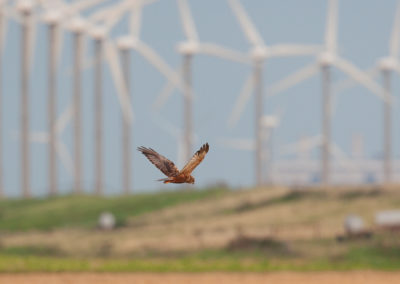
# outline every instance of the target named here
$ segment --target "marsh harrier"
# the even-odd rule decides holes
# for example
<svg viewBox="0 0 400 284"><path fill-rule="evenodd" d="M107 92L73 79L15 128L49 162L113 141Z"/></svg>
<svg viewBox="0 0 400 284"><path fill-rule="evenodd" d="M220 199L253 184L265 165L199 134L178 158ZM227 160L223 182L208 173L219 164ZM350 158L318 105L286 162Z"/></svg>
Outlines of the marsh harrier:
<svg viewBox="0 0 400 284"><path fill-rule="evenodd" d="M160 179L157 181L163 181L163 183L187 183L194 184L195 180L191 174L196 167L201 163L210 148L207 142L196 152L188 163L184 166L182 170L178 170L174 163L158 153L154 150L150 148L143 147L138 147L138 150L147 157L150 162L154 164L157 168L167 176L167 178Z"/></svg>

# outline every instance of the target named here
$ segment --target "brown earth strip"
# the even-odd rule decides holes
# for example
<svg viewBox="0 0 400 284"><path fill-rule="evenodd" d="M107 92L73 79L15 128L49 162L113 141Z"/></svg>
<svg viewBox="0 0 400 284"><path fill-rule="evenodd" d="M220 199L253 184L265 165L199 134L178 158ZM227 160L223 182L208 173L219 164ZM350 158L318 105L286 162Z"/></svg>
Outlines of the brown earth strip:
<svg viewBox="0 0 400 284"><path fill-rule="evenodd" d="M111 284L127 283L144 284L153 284L157 283L170 284L195 284L199 283L216 284L231 283L229 284L264 283L278 283L287 284L292 283L323 284L365 284L380 283L391 284L400 283L400 272L357 271L351 272L323 272L301 273L289 272L267 273L157 273L58 273L36 273L14 274L0 274L0 283L27 284L90 284L94 283Z"/></svg>

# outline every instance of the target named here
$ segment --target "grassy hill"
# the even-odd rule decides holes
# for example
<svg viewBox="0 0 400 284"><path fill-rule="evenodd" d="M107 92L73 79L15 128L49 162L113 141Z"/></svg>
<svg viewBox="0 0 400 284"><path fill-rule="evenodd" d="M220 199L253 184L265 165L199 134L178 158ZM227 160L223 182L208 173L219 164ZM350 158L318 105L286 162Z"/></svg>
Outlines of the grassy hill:
<svg viewBox="0 0 400 284"><path fill-rule="evenodd" d="M344 269L400 269L400 236L396 233L377 230L374 226L374 214L380 210L400 209L400 189L366 187L362 188L294 189L276 187L268 188L234 190L220 189L188 190L107 198L88 196L70 196L32 200L4 200L0 202L0 271L203 271L217 270L223 271L315 270ZM337 242L336 237L343 233L343 220L349 214L357 214L363 218L367 228L374 232L373 238ZM102 211L112 212L118 219L118 229L111 231L101 231L96 228L97 218Z"/></svg>
<svg viewBox="0 0 400 284"><path fill-rule="evenodd" d="M212 198L216 196L221 195L224 191L220 189L211 189L207 190L184 190L164 192L148 194L138 194L126 196L110 197L103 197L84 195L71 195L59 197L28 199L0 200L0 231L52 230L60 228L94 228L101 212L108 211L113 213L116 217L118 226L123 226L128 217L140 215L146 213L156 211L171 206L202 199Z"/></svg>

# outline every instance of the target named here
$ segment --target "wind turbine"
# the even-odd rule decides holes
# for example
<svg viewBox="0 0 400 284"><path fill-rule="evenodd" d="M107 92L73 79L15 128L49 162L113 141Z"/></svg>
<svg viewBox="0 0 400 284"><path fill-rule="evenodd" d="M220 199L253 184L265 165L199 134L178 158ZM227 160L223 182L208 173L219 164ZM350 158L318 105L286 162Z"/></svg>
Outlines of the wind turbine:
<svg viewBox="0 0 400 284"><path fill-rule="evenodd" d="M123 140L124 158L129 159L131 149L125 150L131 146L129 141L130 139L130 128L132 123L133 115L129 96L130 78L131 77L128 65L130 61L128 58L130 50L134 50L143 57L161 73L163 74L172 85L178 87L181 91L183 87L181 79L156 52L139 38L140 20L141 16L140 12L142 5L154 2L154 0L142 0L133 5L129 1L121 3L121 6L117 9L120 13L124 13L128 11L132 12L130 20L130 34L122 37L117 40L117 45L122 55L124 67L122 72L114 44L110 42L106 45L105 51L114 79L118 91L121 107L123 111L125 122ZM108 13L102 13L105 11L100 11L88 19L93 22L99 21L99 19L104 20ZM126 177L130 174L130 165L124 169L124 185L126 192L131 187L126 185L130 183ZM128 160L123 161L124 166Z"/></svg>
<svg viewBox="0 0 400 284"><path fill-rule="evenodd" d="M101 65L103 49L105 44L105 54L108 61L118 90L121 106L123 113L123 159L123 181L125 193L129 193L131 186L131 149L130 132L133 116L131 105L129 85L130 74L129 73L129 54L128 50L132 48L134 44L131 38L122 38L117 41L117 45L124 57L122 61L123 66L121 68L114 44L106 38L113 26L119 22L121 18L129 10L139 19L132 22L138 25L140 24L140 12L142 5L154 2L154 0L143 0L132 3L128 1L122 2L112 9L106 8L106 14L102 9L89 17L89 22L92 26L96 26L92 30L92 35L95 40L96 51L95 68L95 103L96 115L95 119L96 139L96 159L95 163L96 189L97 194L101 192L102 183L101 179L102 173L102 130L101 122L102 118L101 111ZM137 38L136 34L133 38ZM131 22L131 29L133 25Z"/></svg>
<svg viewBox="0 0 400 284"><path fill-rule="evenodd" d="M324 50L318 54L315 61L310 65L308 65L270 87L268 92L271 96L283 91L312 76L320 71L322 76L322 139L321 167L322 171L322 184L328 184L330 177L330 159L331 121L331 70L333 66L345 73L364 86L376 95L381 96L382 92L382 88L366 74L350 62L340 57L337 53L337 20L338 0L329 0L325 37L325 46Z"/></svg>
<svg viewBox="0 0 400 284"><path fill-rule="evenodd" d="M253 72L245 84L232 112L228 122L231 127L237 122L250 95L254 89L255 101L255 167L256 185L259 186L262 182L262 159L263 153L261 131L261 119L264 107L263 104L263 66L266 59L273 57L307 55L314 54L320 50L320 46L310 45L303 45L287 44L271 46L266 46L263 40L251 20L238 0L228 0L229 4L237 19L247 39L252 46L250 53L253 67Z"/></svg>
<svg viewBox="0 0 400 284"><path fill-rule="evenodd" d="M383 82L383 111L384 115L383 124L383 140L384 159L383 163L384 183L390 183L392 180L392 157L393 159L392 150L392 109L393 97L391 87L391 80L392 72L396 72L400 75L399 49L400 34L400 1L397 1L397 5L389 43L389 55L378 60L375 66L367 71L372 77L376 77L380 71ZM351 86L354 80L345 80L336 84L335 89L338 92Z"/></svg>
<svg viewBox="0 0 400 284"><path fill-rule="evenodd" d="M94 117L95 125L95 159L94 163L95 173L95 192L98 194L102 194L103 190L103 128L102 122L103 118L103 106L102 99L103 95L102 93L103 89L102 84L102 67L104 48L104 44L106 41L109 33L115 24L117 24L124 12L124 10L118 7L110 10L107 16L100 25L96 26L91 30L91 34L94 40L95 56L95 63L94 70L95 68L94 81L94 107L95 119ZM126 95L129 96L129 92L126 87ZM125 123L129 128L129 122ZM93 22L91 22L92 26Z"/></svg>
<svg viewBox="0 0 400 284"><path fill-rule="evenodd" d="M30 114L29 109L29 91L30 69L31 58L32 52L30 48L30 40L34 39L33 30L31 27L32 15L34 7L33 1L27 0L22 0L17 3L17 8L22 17L21 30L21 111L21 133L22 137L21 144L21 161L22 183L22 192L24 197L27 198L31 196L30 187L30 160L29 137L29 118Z"/></svg>
<svg viewBox="0 0 400 284"><path fill-rule="evenodd" d="M185 34L186 40L178 45L178 51L182 56L182 66L181 72L183 80L183 90L184 108L183 112L184 130L184 155L185 159L189 160L192 154L193 134L193 98L192 71L193 57L197 54L205 54L222 58L228 60L243 63L249 63L248 57L240 53L213 43L200 42L193 18L187 0L177 0L177 4L179 9L182 26ZM156 100L154 105L155 109L159 110L166 100L171 94L173 90L172 86L168 83L164 89L164 90Z"/></svg>

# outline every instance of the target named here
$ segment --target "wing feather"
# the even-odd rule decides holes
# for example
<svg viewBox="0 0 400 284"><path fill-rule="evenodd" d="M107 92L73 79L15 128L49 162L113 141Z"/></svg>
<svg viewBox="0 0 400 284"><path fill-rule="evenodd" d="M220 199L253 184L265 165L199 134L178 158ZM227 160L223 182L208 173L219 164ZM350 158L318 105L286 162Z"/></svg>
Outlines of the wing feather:
<svg viewBox="0 0 400 284"><path fill-rule="evenodd" d="M147 157L148 160L153 164L163 173L168 177L172 177L178 175L179 171L173 162L158 153L154 150L150 148L148 148L141 146L143 147L138 147L138 150Z"/></svg>
<svg viewBox="0 0 400 284"><path fill-rule="evenodd" d="M203 160L205 156L208 152L209 151L209 147L208 143L206 143L195 153L191 159L184 167L180 172L181 174L190 175L193 171Z"/></svg>

